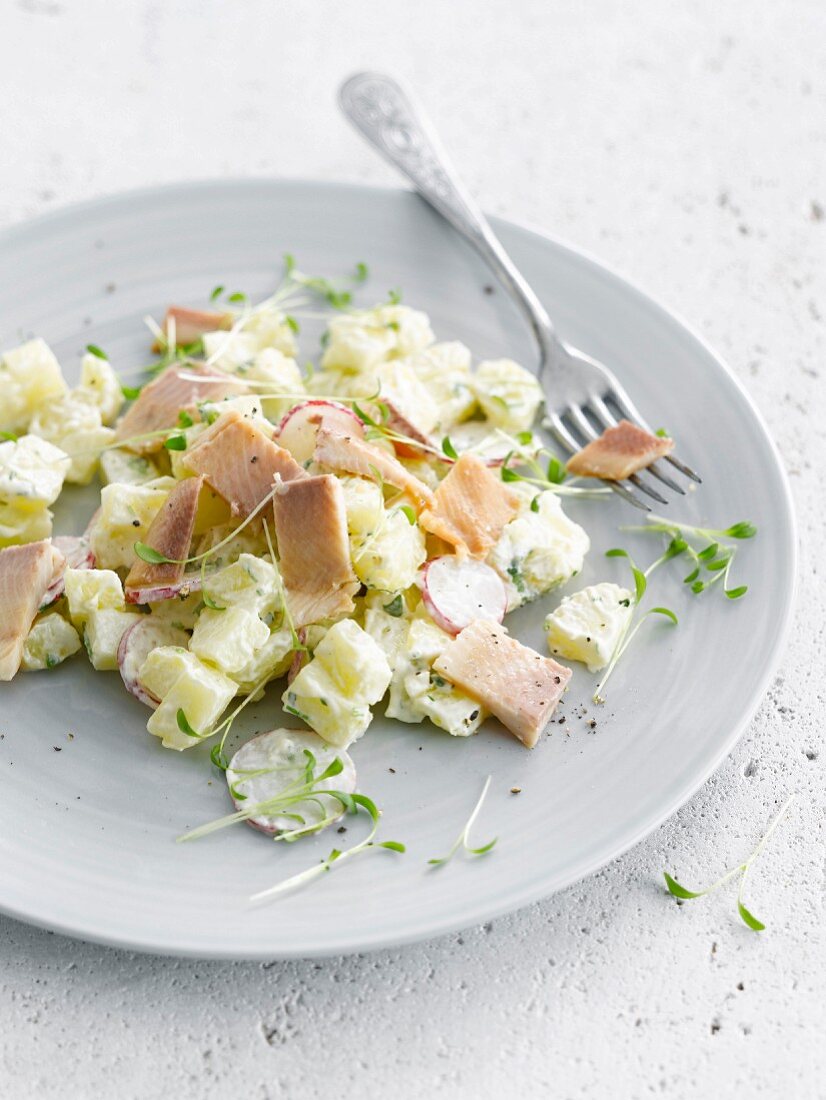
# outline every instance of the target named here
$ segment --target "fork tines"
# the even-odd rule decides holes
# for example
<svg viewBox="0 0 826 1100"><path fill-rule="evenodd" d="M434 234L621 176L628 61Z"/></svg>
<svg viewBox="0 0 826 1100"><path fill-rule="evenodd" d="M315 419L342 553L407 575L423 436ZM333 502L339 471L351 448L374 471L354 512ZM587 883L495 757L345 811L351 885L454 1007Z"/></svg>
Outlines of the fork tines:
<svg viewBox="0 0 826 1100"><path fill-rule="evenodd" d="M548 409L547 423L558 443L571 455L599 437L606 429L617 425L620 419L626 419L651 432L642 417L616 393L609 393L602 396L593 394L581 405L570 403L559 412ZM692 469L672 455L667 455L622 481L604 480L604 484L630 503L646 512L652 509L638 494L642 493L660 504L667 505L669 500L642 475L648 475L677 494L684 495L686 490L664 471L663 463L667 462L686 477L699 484L702 480Z"/></svg>

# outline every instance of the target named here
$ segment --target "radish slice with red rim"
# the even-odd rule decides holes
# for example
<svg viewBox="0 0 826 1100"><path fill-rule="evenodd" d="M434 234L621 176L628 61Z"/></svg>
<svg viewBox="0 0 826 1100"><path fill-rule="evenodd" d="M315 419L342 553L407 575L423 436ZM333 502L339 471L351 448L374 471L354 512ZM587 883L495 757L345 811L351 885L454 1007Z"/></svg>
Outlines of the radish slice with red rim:
<svg viewBox="0 0 826 1100"><path fill-rule="evenodd" d="M484 562L472 559L460 559L452 554L430 560L425 567L421 583L423 601L434 621L448 633L457 634L476 619L502 623L506 612L508 601L506 588L499 574Z"/></svg>
<svg viewBox="0 0 826 1100"><path fill-rule="evenodd" d="M126 588L124 593L126 602L130 604L145 604L154 603L176 598L184 599L192 593L202 590L202 577L199 571L184 576L175 584L145 588Z"/></svg>
<svg viewBox="0 0 826 1100"><path fill-rule="evenodd" d="M327 744L316 734L305 730L277 729L253 737L233 755L226 773L230 794L237 810L249 810L261 804L261 811L246 819L252 827L270 836L314 827L325 828L344 814L345 808L335 797L318 792L334 790L350 795L356 791L356 769L351 757L342 749ZM309 761L306 752L310 752L315 760L314 774L319 777L338 757L343 767L339 773L314 785L312 797L283 808L282 812L267 812L266 804L283 793L287 787L300 781Z"/></svg>
<svg viewBox="0 0 826 1100"><path fill-rule="evenodd" d="M305 402L295 406L284 415L275 433L275 439L279 445L288 450L297 462L304 464L311 460L314 452L318 430L322 425L329 430L364 438L364 425L360 418L350 409L338 403L319 399Z"/></svg>
<svg viewBox="0 0 826 1100"><path fill-rule="evenodd" d="M119 671L127 690L143 703L153 709L157 707L160 701L142 685L139 679L139 671L151 651L162 646L176 646L186 648L189 642L189 635L183 630L168 623L154 622L150 616L128 628L124 633L119 644L117 656Z"/></svg>

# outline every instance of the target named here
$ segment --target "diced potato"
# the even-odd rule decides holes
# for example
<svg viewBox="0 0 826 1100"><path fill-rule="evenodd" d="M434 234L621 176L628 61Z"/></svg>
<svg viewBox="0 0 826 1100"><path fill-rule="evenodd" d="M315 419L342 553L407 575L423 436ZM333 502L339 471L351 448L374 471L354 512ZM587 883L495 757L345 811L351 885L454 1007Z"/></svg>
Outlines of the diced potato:
<svg viewBox="0 0 826 1100"><path fill-rule="evenodd" d="M392 597L385 593L386 606L367 607L364 612L364 629L381 648L391 668L395 669L398 656L406 641L410 623L404 612L404 597L400 594ZM391 607L391 612L386 611L386 607Z"/></svg>
<svg viewBox="0 0 826 1100"><path fill-rule="evenodd" d="M103 452L100 457L100 470L103 484L119 483L141 485L160 476L160 470L149 458L137 455L127 450L118 448L113 448Z"/></svg>
<svg viewBox="0 0 826 1100"><path fill-rule="evenodd" d="M182 676L200 668L201 663L197 656L180 646L162 646L151 650L138 671L139 681L151 694L160 699L166 696L176 681Z"/></svg>
<svg viewBox="0 0 826 1100"><path fill-rule="evenodd" d="M81 629L92 613L104 609L114 609L125 610L124 592L120 578L114 571L101 569L79 569L67 568L64 574L65 594L72 623Z"/></svg>
<svg viewBox="0 0 826 1100"><path fill-rule="evenodd" d="M348 530L349 534L362 539L371 536L380 524L384 514L384 504L382 490L374 480L352 476L338 479L344 496Z"/></svg>
<svg viewBox="0 0 826 1100"><path fill-rule="evenodd" d="M528 430L532 427L544 398L542 389L535 375L510 359L501 359L481 362L473 376L473 382L478 401L488 420L494 425L510 433Z"/></svg>
<svg viewBox="0 0 826 1100"><path fill-rule="evenodd" d="M194 592L187 596L163 600L148 605L154 618L184 630L192 630L203 607L203 603L200 592Z"/></svg>
<svg viewBox="0 0 826 1100"><path fill-rule="evenodd" d="M268 548L263 529L257 530L251 525L234 534L239 522L236 520L213 528L206 532L192 553L203 554L222 543L221 548L208 558L209 568L219 569L238 560L242 554L261 555L268 553Z"/></svg>
<svg viewBox="0 0 826 1100"><path fill-rule="evenodd" d="M219 611L207 608L201 612L190 641L190 648L198 657L215 665L228 675L236 673L250 663L256 653L269 639L270 633L268 626L258 617L257 613L246 608L228 606L225 610Z"/></svg>
<svg viewBox="0 0 826 1100"><path fill-rule="evenodd" d="M475 732L487 716L487 712L475 701L432 671L433 662L442 654L451 641L451 637L421 612L410 621L406 637L397 651L386 715L408 723L419 723L426 717L453 736L467 736Z"/></svg>
<svg viewBox="0 0 826 1100"><path fill-rule="evenodd" d="M421 432L428 434L434 431L439 423L440 415L439 408L427 386L423 382L415 368L407 360L395 360L379 365L374 372L375 384L373 391L380 390L380 399L390 402L395 410Z"/></svg>
<svg viewBox="0 0 826 1100"><path fill-rule="evenodd" d="M205 356L212 365L224 371L233 372L243 365L251 363L259 349L259 342L253 334L241 331L218 330L203 336Z"/></svg>
<svg viewBox="0 0 826 1100"><path fill-rule="evenodd" d="M44 505L34 511L29 503L21 507L19 500L8 503L0 499L0 547L37 541L51 536L53 514Z"/></svg>
<svg viewBox="0 0 826 1100"><path fill-rule="evenodd" d="M141 614L109 608L91 611L87 619L84 630L84 641L90 661L96 670L117 670L117 656L119 644L124 633L129 627L143 618Z"/></svg>
<svg viewBox="0 0 826 1100"><path fill-rule="evenodd" d="M342 314L331 319L328 330L329 338L322 360L322 368L334 368L341 371L358 372L368 370L389 359L395 359L414 353L432 344L434 337L427 315L402 305L384 305L368 310Z"/></svg>
<svg viewBox="0 0 826 1100"><path fill-rule="evenodd" d="M58 499L70 463L65 453L57 447L33 434L26 434L17 439L0 442L0 499L8 504L14 504L22 510L40 511ZM0 403L5 402L5 395L0 388Z"/></svg>
<svg viewBox="0 0 826 1100"><path fill-rule="evenodd" d="M74 391L75 396L94 405L99 409L102 423L107 426L112 424L123 406L125 400L120 383L109 362L88 352L82 359L80 384Z"/></svg>
<svg viewBox="0 0 826 1100"><path fill-rule="evenodd" d="M244 380L253 384L261 382L259 400L265 416L274 422L278 422L287 410L296 403L296 395L305 394L304 381L296 360L274 347L266 347L257 353L252 363L243 374ZM292 396L279 397L281 393Z"/></svg>
<svg viewBox="0 0 826 1100"><path fill-rule="evenodd" d="M508 591L509 611L528 602L568 581L581 570L590 542L587 532L564 514L558 497L551 491L539 492L536 511L531 510L530 501L538 495L532 487L523 483L515 483L509 486L522 497L520 513L507 524L487 560L501 575Z"/></svg>
<svg viewBox="0 0 826 1100"><path fill-rule="evenodd" d="M413 585L418 570L426 558L425 536L417 524L411 524L406 514L398 507L385 512L381 522L371 536L353 538L351 542L351 555L354 569L359 579L369 588L393 592L401 591Z"/></svg>
<svg viewBox="0 0 826 1100"><path fill-rule="evenodd" d="M133 543L144 540L153 519L164 503L174 483L173 479L158 479L154 482L140 485L111 484L102 488L100 513L91 531L91 548L100 567L105 569L130 568L136 559Z"/></svg>
<svg viewBox="0 0 826 1100"><path fill-rule="evenodd" d="M47 403L59 400L68 390L56 358L46 343L40 338L35 338L0 355L0 431L19 433L27 430L31 418L39 408Z"/></svg>
<svg viewBox="0 0 826 1100"><path fill-rule="evenodd" d="M281 584L277 568L265 559L243 552L235 562L206 577L205 590L211 599L220 606L242 608L252 611L267 623L272 624L276 613L281 607Z"/></svg>
<svg viewBox="0 0 826 1100"><path fill-rule="evenodd" d="M88 484L94 475L102 450L114 440L115 434L112 429L102 426L100 408L73 392L43 407L36 413L31 422L31 432L57 446L69 455L70 461L65 477L69 483Z"/></svg>
<svg viewBox="0 0 826 1100"><path fill-rule="evenodd" d="M545 627L549 649L553 655L584 662L591 673L606 667L628 627L633 613L633 596L629 590L609 582L603 582L585 588L563 599L558 607L545 618Z"/></svg>
<svg viewBox="0 0 826 1100"><path fill-rule="evenodd" d="M259 689L263 682L278 678L286 673L291 665L294 653L292 633L286 625L277 631L271 634L263 646L257 649L250 661L242 668L233 673L233 678L238 686L239 693L248 694Z"/></svg>
<svg viewBox="0 0 826 1100"><path fill-rule="evenodd" d="M273 433L273 423L264 415L262 398L255 394L241 394L213 402L204 402L199 405L199 412L205 423L194 426L186 432L188 448L194 440L200 434L223 413L233 410L238 412L243 418L251 421L270 438ZM182 456L187 452L177 452ZM176 452L172 452L173 459Z"/></svg>
<svg viewBox="0 0 826 1100"><path fill-rule="evenodd" d="M25 671L37 671L54 667L80 650L83 645L75 628L59 614L52 612L37 619L31 629L24 646L21 669Z"/></svg>
<svg viewBox="0 0 826 1100"><path fill-rule="evenodd" d="M236 683L217 670L210 668L191 654L186 654L191 660L182 662L181 674L166 686L167 690L161 695L162 701L147 723L148 732L161 739L164 747L181 751L200 743L200 738L193 738L181 730L177 714L182 711L190 727L202 736L210 732L236 693ZM161 650L151 653L140 669L139 680L154 694L159 694L152 685L158 683L147 666Z"/></svg>
<svg viewBox="0 0 826 1100"><path fill-rule="evenodd" d="M297 351L297 343L295 333L282 310L276 307L272 307L265 309L259 307L245 324L244 331L255 338L259 350L271 348L282 352L285 356L294 357Z"/></svg>
<svg viewBox="0 0 826 1100"><path fill-rule="evenodd" d="M326 741L345 748L364 733L372 718L370 705L381 699L391 679L391 669L383 652L376 642L352 620L342 620L329 629L315 651L313 658L298 674L282 697L285 710L302 718Z"/></svg>
<svg viewBox="0 0 826 1100"><path fill-rule="evenodd" d="M458 341L435 344L407 358L405 362L413 368L429 394L432 404L438 411L438 431L446 431L471 416L478 406L470 370L471 356L469 349Z"/></svg>

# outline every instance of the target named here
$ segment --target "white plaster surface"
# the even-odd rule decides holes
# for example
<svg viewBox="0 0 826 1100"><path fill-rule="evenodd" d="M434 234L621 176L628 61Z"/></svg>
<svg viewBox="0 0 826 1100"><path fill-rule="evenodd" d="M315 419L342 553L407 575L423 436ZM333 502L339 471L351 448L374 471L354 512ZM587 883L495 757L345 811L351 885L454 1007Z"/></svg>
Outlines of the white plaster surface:
<svg viewBox="0 0 826 1100"><path fill-rule="evenodd" d="M532 0L1 0L0 5L0 225L88 196L150 183L199 177L276 175L396 182L336 114L333 91L355 68L384 68L417 86L467 179L487 209L540 225L606 259L690 319L729 361L766 415L792 477L803 545L798 619L783 666L739 748L690 804L634 851L565 893L486 926L402 950L309 963L231 964L154 959L78 943L0 918L0 1095L5 1100L36 1098L309 1098L338 1095L417 1097L822 1097L826 1095L824 881L824 471L826 463L826 9L821 0L641 0L637 2ZM770 928L757 936L738 923L731 894L678 905L662 891L661 868L670 867L689 883L705 881L749 850L781 800L793 790L797 803L755 869L748 899Z"/></svg>

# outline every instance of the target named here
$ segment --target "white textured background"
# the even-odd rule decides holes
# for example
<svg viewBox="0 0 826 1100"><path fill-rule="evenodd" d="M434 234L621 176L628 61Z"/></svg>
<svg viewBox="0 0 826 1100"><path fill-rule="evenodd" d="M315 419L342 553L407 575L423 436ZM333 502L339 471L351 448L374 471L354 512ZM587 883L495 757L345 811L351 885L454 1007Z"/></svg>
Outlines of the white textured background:
<svg viewBox="0 0 826 1100"><path fill-rule="evenodd" d="M399 951L310 963L230 964L153 959L80 944L0 918L0 1095L6 1100L37 1098L308 1098L333 1095L474 1097L794 1096L796 1100L826 1096L824 881L824 470L826 466L826 9L821 0L640 0L636 3L538 0L0 0L0 225L97 193L192 177L276 175L396 182L335 113L334 90L355 68L385 68L417 86L458 165L488 210L530 221L603 257L693 321L747 384L771 426L792 477L803 541L800 609L785 663L740 748L692 802L646 842L589 880L541 904L463 934ZM689 883L705 881L749 850L780 800L797 790L793 811L756 867L748 898L770 928L758 936L738 924L730 894L677 906L661 889L661 869L668 865Z"/></svg>

